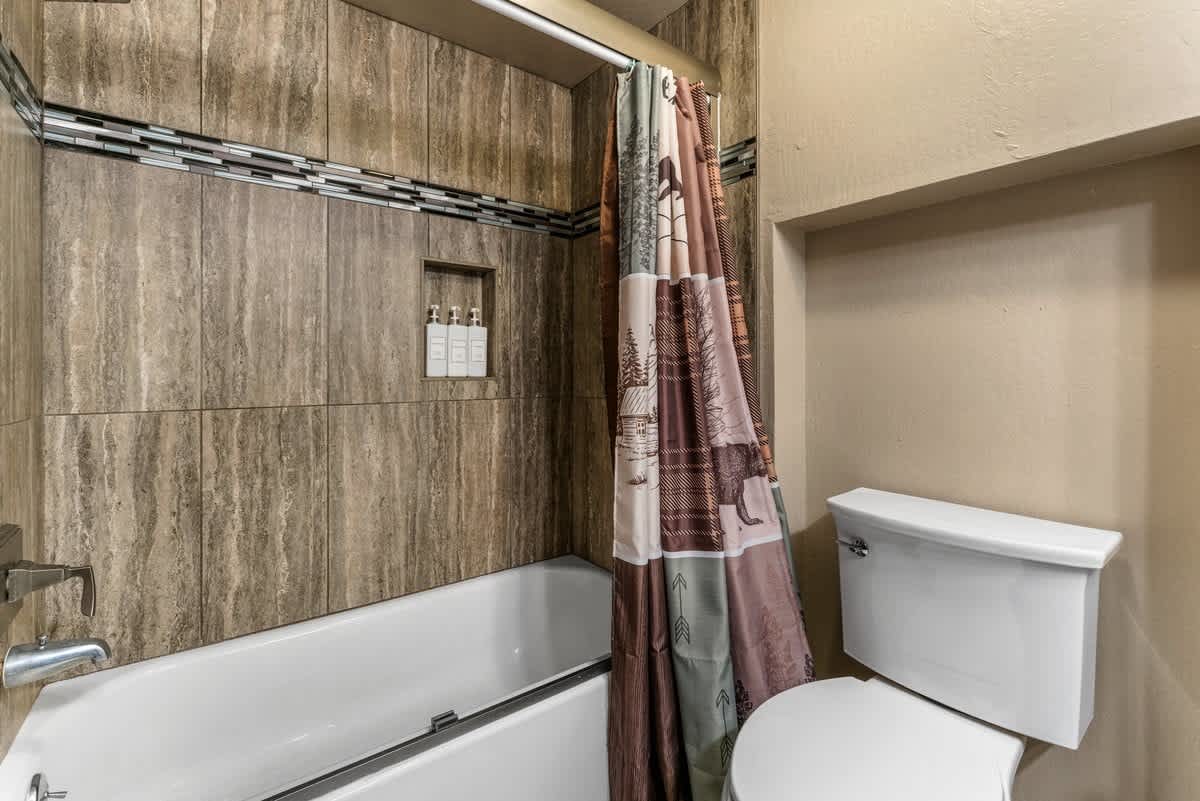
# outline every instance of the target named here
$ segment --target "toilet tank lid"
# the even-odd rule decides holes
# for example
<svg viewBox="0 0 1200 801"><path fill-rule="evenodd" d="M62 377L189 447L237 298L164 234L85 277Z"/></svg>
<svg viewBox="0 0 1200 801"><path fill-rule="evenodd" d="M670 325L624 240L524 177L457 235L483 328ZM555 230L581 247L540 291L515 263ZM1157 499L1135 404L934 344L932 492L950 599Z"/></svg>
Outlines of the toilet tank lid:
<svg viewBox="0 0 1200 801"><path fill-rule="evenodd" d="M1073 525L867 488L859 488L828 499L827 503L835 514L870 522L885 529L916 538L1000 556L1089 569L1101 569L1119 548L1123 536L1118 532Z"/></svg>

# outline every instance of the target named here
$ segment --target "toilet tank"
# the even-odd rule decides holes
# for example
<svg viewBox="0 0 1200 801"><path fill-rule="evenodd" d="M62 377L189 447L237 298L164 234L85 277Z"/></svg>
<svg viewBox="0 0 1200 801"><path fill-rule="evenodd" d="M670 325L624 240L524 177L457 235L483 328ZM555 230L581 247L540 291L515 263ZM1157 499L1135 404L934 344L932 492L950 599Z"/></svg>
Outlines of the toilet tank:
<svg viewBox="0 0 1200 801"><path fill-rule="evenodd" d="M1092 718L1100 570L1120 547L1120 533L1059 523L860 487L828 500L838 531L844 650L872 670L931 699L972 716L1022 734L1069 748L1077 748Z"/></svg>

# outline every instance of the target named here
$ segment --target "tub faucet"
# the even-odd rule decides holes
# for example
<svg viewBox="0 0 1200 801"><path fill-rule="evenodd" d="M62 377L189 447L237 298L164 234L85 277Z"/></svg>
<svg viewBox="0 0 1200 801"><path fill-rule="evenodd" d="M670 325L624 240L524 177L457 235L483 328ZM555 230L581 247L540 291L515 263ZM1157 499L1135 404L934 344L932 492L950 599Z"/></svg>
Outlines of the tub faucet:
<svg viewBox="0 0 1200 801"><path fill-rule="evenodd" d="M81 615L94 617L96 605L96 594L94 572L90 565L74 566L51 564L40 564L27 560L22 560L17 562L0 567L0 576L3 580L3 603L15 603L32 592L77 578L82 581L82 591L80 607Z"/></svg>
<svg viewBox="0 0 1200 801"><path fill-rule="evenodd" d="M35 643L20 644L9 648L0 667L0 681L6 689L49 678L77 665L89 662L98 663L111 657L111 649L103 639L94 638L74 639L51 642L46 635L40 635Z"/></svg>

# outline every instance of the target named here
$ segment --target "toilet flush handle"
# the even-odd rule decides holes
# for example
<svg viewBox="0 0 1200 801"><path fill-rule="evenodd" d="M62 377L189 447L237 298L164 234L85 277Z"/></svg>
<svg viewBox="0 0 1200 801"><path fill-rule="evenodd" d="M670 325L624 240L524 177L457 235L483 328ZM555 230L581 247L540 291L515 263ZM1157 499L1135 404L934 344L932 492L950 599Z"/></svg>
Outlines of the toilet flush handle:
<svg viewBox="0 0 1200 801"><path fill-rule="evenodd" d="M839 545L847 548L851 553L860 558L866 558L869 554L870 550L868 545L862 538L845 539L838 537L837 541Z"/></svg>

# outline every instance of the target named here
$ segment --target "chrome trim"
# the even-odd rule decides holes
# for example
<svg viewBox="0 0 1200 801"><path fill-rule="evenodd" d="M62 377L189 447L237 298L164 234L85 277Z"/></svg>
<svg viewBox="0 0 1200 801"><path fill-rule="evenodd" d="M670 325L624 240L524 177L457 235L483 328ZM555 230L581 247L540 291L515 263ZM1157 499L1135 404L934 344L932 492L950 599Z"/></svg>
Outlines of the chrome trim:
<svg viewBox="0 0 1200 801"><path fill-rule="evenodd" d="M373 774L477 729L611 671L611 657L606 655L583 665L570 673L553 678L436 729L432 728L417 736L286 790L267 797L260 801L316 801L336 789Z"/></svg>
<svg viewBox="0 0 1200 801"><path fill-rule="evenodd" d="M870 552L869 545L862 539L857 537L849 541L838 536L837 543L859 558L866 558Z"/></svg>
<svg viewBox="0 0 1200 801"><path fill-rule="evenodd" d="M68 795L68 791L60 791L54 792L50 791L48 780L44 774L38 773L31 778L30 786L26 795L26 801L46 801L49 799L65 799Z"/></svg>
<svg viewBox="0 0 1200 801"><path fill-rule="evenodd" d="M33 592L77 578L82 581L82 590L80 606L80 614L90 617L95 615L96 591L94 571L90 565L74 566L55 564L38 564L26 559L0 567L0 589L3 593L2 603L15 603Z"/></svg>
<svg viewBox="0 0 1200 801"><path fill-rule="evenodd" d="M435 732L439 731L458 721L459 717L454 710L449 710L432 717L430 721L430 729Z"/></svg>
<svg viewBox="0 0 1200 801"><path fill-rule="evenodd" d="M111 658L111 649L104 640L95 638L73 639L51 642L46 635L39 635L36 642L11 646L5 654L0 671L0 680L5 688L17 687L50 678L72 667L89 662L98 663Z"/></svg>

